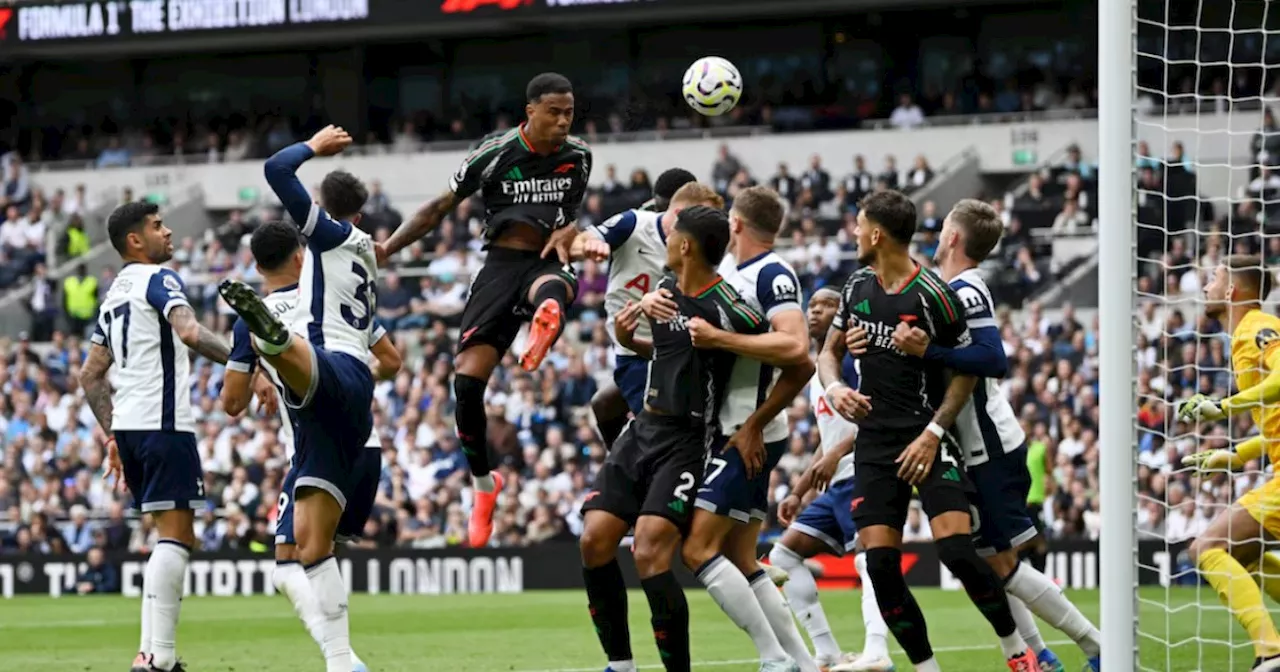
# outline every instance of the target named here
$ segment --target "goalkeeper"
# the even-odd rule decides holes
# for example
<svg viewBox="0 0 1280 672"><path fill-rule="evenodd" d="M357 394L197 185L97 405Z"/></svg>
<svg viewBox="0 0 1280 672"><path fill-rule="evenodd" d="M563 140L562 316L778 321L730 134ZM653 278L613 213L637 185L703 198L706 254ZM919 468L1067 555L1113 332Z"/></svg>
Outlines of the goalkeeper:
<svg viewBox="0 0 1280 672"><path fill-rule="evenodd" d="M1264 312L1260 304L1272 289L1272 275L1263 269L1260 256L1229 256L1206 287L1206 315L1220 320L1231 329L1231 356L1239 393L1219 401L1198 394L1183 403L1178 415L1185 420L1216 421L1248 410L1261 433L1231 450L1204 451L1184 458L1183 464L1201 469L1237 469L1266 452L1272 464L1280 464L1280 381L1280 319ZM1264 545L1280 539L1280 478L1275 478L1242 496L1234 505L1221 512L1189 549L1196 566L1251 637L1256 655L1252 671L1280 672L1280 634L1263 603L1260 585L1275 599L1280 600L1280 562L1265 553Z"/></svg>

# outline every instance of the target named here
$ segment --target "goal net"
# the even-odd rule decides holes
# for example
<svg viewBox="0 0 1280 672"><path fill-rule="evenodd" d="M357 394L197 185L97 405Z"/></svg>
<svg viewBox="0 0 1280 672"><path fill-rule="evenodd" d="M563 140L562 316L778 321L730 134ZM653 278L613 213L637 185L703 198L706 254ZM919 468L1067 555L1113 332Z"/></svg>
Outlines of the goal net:
<svg viewBox="0 0 1280 672"><path fill-rule="evenodd" d="M1249 670L1255 655L1252 641L1213 588L1202 579L1189 552L1190 541L1206 535L1210 522L1244 494L1271 480L1273 466L1264 458L1249 461L1243 470L1198 470L1182 466L1182 458L1199 451L1233 446L1260 432L1247 413L1216 423L1186 423L1177 419L1179 401L1197 392L1219 398L1236 392L1229 314L1206 305L1204 290L1219 263L1230 255L1260 255L1260 268L1271 273L1280 261L1280 128L1271 115L1280 111L1280 4L1259 0L1138 0L1134 5L1133 139L1135 302L1136 480L1137 636L1137 670ZM1279 576L1267 576L1262 565L1243 563L1259 586L1280 595ZM1251 547L1262 546L1255 526L1238 525L1227 534ZM1265 606L1274 613L1278 605L1263 593Z"/></svg>

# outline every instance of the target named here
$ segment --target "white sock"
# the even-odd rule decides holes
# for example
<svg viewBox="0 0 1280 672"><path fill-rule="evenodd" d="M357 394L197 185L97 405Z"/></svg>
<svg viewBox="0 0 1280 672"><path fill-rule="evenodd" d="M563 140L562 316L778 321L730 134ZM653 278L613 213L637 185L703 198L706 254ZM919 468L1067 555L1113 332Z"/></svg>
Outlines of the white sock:
<svg viewBox="0 0 1280 672"><path fill-rule="evenodd" d="M766 573L760 569L750 583L756 599L784 650L798 665L802 672L820 672L799 632L794 618L781 593Z"/></svg>
<svg viewBox="0 0 1280 672"><path fill-rule="evenodd" d="M636 672L636 667L633 660L626 660L624 661L609 661L608 669L614 672Z"/></svg>
<svg viewBox="0 0 1280 672"><path fill-rule="evenodd" d="M722 556L717 555L697 573L697 577L727 616L750 636L763 661L784 661L787 656L745 577L734 565Z"/></svg>
<svg viewBox="0 0 1280 672"><path fill-rule="evenodd" d="M779 543L774 545L770 553L769 560L772 565L789 572L790 578L783 588L792 611L805 629L813 643L816 657L826 662L835 662L841 657L841 650L832 633L823 608L819 600L818 590L814 577L799 555Z"/></svg>
<svg viewBox="0 0 1280 672"><path fill-rule="evenodd" d="M1088 657L1099 656L1101 647L1100 632L1065 596L1054 582L1031 566L1020 564L1006 581L1006 591L1023 601L1030 611L1072 639Z"/></svg>
<svg viewBox="0 0 1280 672"><path fill-rule="evenodd" d="M140 639L139 652L143 654L149 654L151 650L152 626L151 610L154 602L150 597L150 592L147 575L150 573L144 568L143 584L141 606L140 631ZM147 567L151 566L149 561Z"/></svg>
<svg viewBox="0 0 1280 672"><path fill-rule="evenodd" d="M914 665L916 672L941 672L941 669L934 657L932 657L922 662Z"/></svg>
<svg viewBox="0 0 1280 672"><path fill-rule="evenodd" d="M350 643L347 596L346 589L335 558L329 557L319 563L305 570L322 616L320 627L322 649L325 655L327 672L352 672L353 668Z"/></svg>
<svg viewBox="0 0 1280 672"><path fill-rule="evenodd" d="M277 355L288 349L292 342L293 336L290 332L289 338L284 343L279 345L271 343L254 335L253 334L252 339L258 350L264 355Z"/></svg>
<svg viewBox="0 0 1280 672"><path fill-rule="evenodd" d="M273 572L272 580L277 592L284 594L293 605L298 616L313 639L323 648L321 628L324 618L312 590L312 586L306 572L298 562L288 562L286 563L277 563Z"/></svg>
<svg viewBox="0 0 1280 672"><path fill-rule="evenodd" d="M476 490L487 493L492 493L496 488L496 484L491 473L480 476L473 476L473 485Z"/></svg>
<svg viewBox="0 0 1280 672"><path fill-rule="evenodd" d="M860 577L863 577L862 586L861 609L865 635L862 655L871 659L884 658L890 658L887 640L888 636L888 628L878 605L873 585L867 573L865 553L859 552L855 557L855 566Z"/></svg>
<svg viewBox="0 0 1280 672"><path fill-rule="evenodd" d="M149 559L145 573L144 586L150 598L151 606L150 620L152 665L161 670L170 670L176 663L176 634L189 556L189 551L186 546L169 539L163 539L158 542Z"/></svg>
<svg viewBox="0 0 1280 672"><path fill-rule="evenodd" d="M1018 598L1011 594L1006 594L1010 609L1017 626L1017 631L1026 643L1038 654L1047 649L1034 616L1026 605Z"/></svg>
<svg viewBox="0 0 1280 672"><path fill-rule="evenodd" d="M1004 656L1008 659L1025 653L1028 647L1026 643L1016 630L1008 635L999 637L1000 645Z"/></svg>

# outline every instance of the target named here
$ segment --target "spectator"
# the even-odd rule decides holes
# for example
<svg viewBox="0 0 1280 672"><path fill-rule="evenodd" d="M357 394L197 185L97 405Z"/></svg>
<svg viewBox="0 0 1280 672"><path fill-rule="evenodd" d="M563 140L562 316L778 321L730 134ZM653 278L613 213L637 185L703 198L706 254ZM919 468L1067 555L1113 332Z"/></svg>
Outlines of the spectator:
<svg viewBox="0 0 1280 672"><path fill-rule="evenodd" d="M56 300L56 289L53 281L46 276L45 264L37 262L34 268L32 280L32 293L27 305L31 315L30 331L33 338L39 342L49 341L55 329L59 306Z"/></svg>
<svg viewBox="0 0 1280 672"><path fill-rule="evenodd" d="M865 196L871 193L875 182L874 176L866 169L865 160L862 155L855 155L854 160L854 170L844 178L843 183L846 193L845 207L851 210L855 209Z"/></svg>
<svg viewBox="0 0 1280 672"><path fill-rule="evenodd" d="M1056 216L1052 228L1055 233L1067 233L1074 234L1090 227L1091 221L1086 212L1081 212L1075 200L1065 200L1062 211Z"/></svg>
<svg viewBox="0 0 1280 672"><path fill-rule="evenodd" d="M119 136L114 135L108 138L107 146L100 153L97 159L96 164L98 168L119 167L126 167L130 165L131 161L131 155L130 151L122 146Z"/></svg>
<svg viewBox="0 0 1280 672"><path fill-rule="evenodd" d="M426 316L421 314L410 314L410 305L412 301L412 294L401 282L399 275L393 271L382 274L380 286L377 292L377 318L389 332L399 329L419 329L426 326Z"/></svg>
<svg viewBox="0 0 1280 672"><path fill-rule="evenodd" d="M802 189L808 190L812 193L814 204L820 204L829 200L833 197L830 174L823 168L821 156L814 154L810 159L809 169L801 176L800 185Z"/></svg>
<svg viewBox="0 0 1280 672"><path fill-rule="evenodd" d="M718 156L712 168L712 181L717 192L723 195L728 193L730 183L742 169L740 161L730 153L727 144L721 144L718 149Z"/></svg>
<svg viewBox="0 0 1280 672"><path fill-rule="evenodd" d="M917 128L924 125L925 121L924 113L909 93L904 93L899 96L899 103L890 116L890 124L896 128L906 130Z"/></svg>
<svg viewBox="0 0 1280 672"><path fill-rule="evenodd" d="M70 521L62 532L68 547L72 553L82 554L88 552L93 544L93 534L97 528L88 520L88 508L80 503L71 507L70 512Z"/></svg>
<svg viewBox="0 0 1280 672"><path fill-rule="evenodd" d="M892 155L886 155L884 162L884 169L877 176L877 181L883 183L883 188L888 189L899 189L900 181L900 174L896 165L896 158Z"/></svg>
<svg viewBox="0 0 1280 672"><path fill-rule="evenodd" d="M904 192L909 194L919 189L932 180L934 174L924 155L918 155L915 159L914 165L907 173L905 182L902 186Z"/></svg>
<svg viewBox="0 0 1280 672"><path fill-rule="evenodd" d="M18 153L8 153L3 162L3 192L0 201L17 206L21 209L26 209L32 197L29 178L29 172Z"/></svg>
<svg viewBox="0 0 1280 672"><path fill-rule="evenodd" d="M777 167L777 171L774 176L770 179L770 187L775 191L786 201L793 206L799 194L799 181L789 174L788 165L784 162L780 162Z"/></svg>
<svg viewBox="0 0 1280 672"><path fill-rule="evenodd" d="M117 571L113 565L105 561L103 550L99 548L93 548L88 551L85 570L76 580L76 591L78 595L99 594L114 594L120 591L119 577Z"/></svg>

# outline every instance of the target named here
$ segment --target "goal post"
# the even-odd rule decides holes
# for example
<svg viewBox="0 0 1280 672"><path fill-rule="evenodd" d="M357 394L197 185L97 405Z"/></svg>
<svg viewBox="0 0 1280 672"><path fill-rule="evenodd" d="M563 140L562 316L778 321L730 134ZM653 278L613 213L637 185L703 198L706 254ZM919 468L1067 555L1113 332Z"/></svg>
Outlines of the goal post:
<svg viewBox="0 0 1280 672"><path fill-rule="evenodd" d="M1099 3L1099 125L1099 337L1100 458L1099 462L1101 595L1102 668L1110 672L1133 672L1136 659L1136 613L1137 587L1135 506L1136 458L1134 419L1136 415L1134 337L1135 280L1134 141L1135 4L1133 0L1104 0Z"/></svg>

